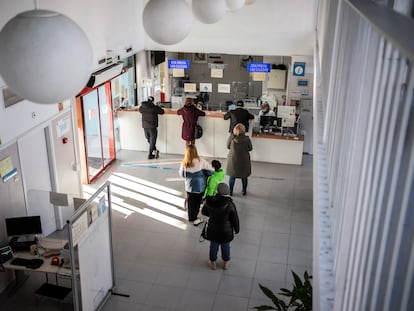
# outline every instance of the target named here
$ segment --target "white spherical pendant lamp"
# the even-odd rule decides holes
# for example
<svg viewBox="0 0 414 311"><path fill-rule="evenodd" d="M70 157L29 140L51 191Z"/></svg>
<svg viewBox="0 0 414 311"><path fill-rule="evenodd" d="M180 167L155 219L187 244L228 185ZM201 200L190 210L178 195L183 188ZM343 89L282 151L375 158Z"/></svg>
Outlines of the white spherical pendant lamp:
<svg viewBox="0 0 414 311"><path fill-rule="evenodd" d="M192 0L192 11L195 17L201 22L205 24L212 24L218 22L222 18L223 18L226 12L226 4L225 0Z"/></svg>
<svg viewBox="0 0 414 311"><path fill-rule="evenodd" d="M24 98L37 103L56 103L75 96L86 84L89 78L92 64L92 49L84 32L76 23L67 17L56 12L44 10L33 10L18 14L5 25L0 33L0 74L12 91Z"/></svg>
<svg viewBox="0 0 414 311"><path fill-rule="evenodd" d="M146 32L151 39L158 43L165 45L170 45L175 44L181 41L190 33L192 25L192 13L190 8L184 0L150 0L146 5L143 11L143 25Z"/></svg>
<svg viewBox="0 0 414 311"><path fill-rule="evenodd" d="M242 8L244 5L245 0L226 0L227 9L230 11L236 11Z"/></svg>

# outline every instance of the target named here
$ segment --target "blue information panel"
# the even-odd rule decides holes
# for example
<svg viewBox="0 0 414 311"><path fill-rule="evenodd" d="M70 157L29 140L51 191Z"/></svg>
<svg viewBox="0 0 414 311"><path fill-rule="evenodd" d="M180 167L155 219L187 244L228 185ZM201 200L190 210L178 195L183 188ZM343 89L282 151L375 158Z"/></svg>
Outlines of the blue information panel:
<svg viewBox="0 0 414 311"><path fill-rule="evenodd" d="M250 72L270 72L271 67L269 63L252 62L248 62L247 67L247 71Z"/></svg>
<svg viewBox="0 0 414 311"><path fill-rule="evenodd" d="M171 69L189 69L190 67L190 60L168 60L168 68Z"/></svg>

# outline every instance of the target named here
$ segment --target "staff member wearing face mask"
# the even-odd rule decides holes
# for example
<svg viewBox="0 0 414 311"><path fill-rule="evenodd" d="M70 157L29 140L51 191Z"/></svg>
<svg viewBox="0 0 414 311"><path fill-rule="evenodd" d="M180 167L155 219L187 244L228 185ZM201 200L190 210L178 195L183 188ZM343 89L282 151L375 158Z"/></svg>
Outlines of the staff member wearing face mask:
<svg viewBox="0 0 414 311"><path fill-rule="evenodd" d="M264 102L261 106L262 109L259 112L259 119L262 116L275 116L275 112L272 110L270 110L270 105L266 102Z"/></svg>

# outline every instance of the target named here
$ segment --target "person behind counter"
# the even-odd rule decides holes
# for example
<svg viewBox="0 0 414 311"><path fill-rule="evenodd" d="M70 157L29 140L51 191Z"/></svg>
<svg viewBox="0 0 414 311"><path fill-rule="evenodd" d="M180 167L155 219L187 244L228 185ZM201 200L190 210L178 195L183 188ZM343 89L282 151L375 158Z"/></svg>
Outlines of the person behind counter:
<svg viewBox="0 0 414 311"><path fill-rule="evenodd" d="M270 105L266 102L265 102L261 105L261 109L258 114L259 118L262 116L275 116L275 112L272 110L270 110Z"/></svg>
<svg viewBox="0 0 414 311"><path fill-rule="evenodd" d="M195 129L197 121L200 116L206 116L205 112L197 108L194 104L192 98L186 98L185 103L183 107L177 110L177 115L181 115L183 119L182 130L182 139L185 140L187 145L195 143Z"/></svg>
<svg viewBox="0 0 414 311"><path fill-rule="evenodd" d="M236 109L228 111L224 116L224 120L226 120L230 119L229 132L230 133L232 133L233 129L234 128L236 124L241 123L243 124L246 130L247 133L249 129L249 120L250 120L254 119L254 115L250 113L245 109L242 107L244 107L244 103L242 100L238 100L236 104Z"/></svg>
<svg viewBox="0 0 414 311"><path fill-rule="evenodd" d="M160 107L154 104L154 99L152 96L148 96L148 101L143 101L139 107L139 111L142 115L142 128L143 126L145 136L149 144L149 150L148 159L153 159L159 157L159 152L156 147L157 136L158 118L158 114L164 114L164 110Z"/></svg>

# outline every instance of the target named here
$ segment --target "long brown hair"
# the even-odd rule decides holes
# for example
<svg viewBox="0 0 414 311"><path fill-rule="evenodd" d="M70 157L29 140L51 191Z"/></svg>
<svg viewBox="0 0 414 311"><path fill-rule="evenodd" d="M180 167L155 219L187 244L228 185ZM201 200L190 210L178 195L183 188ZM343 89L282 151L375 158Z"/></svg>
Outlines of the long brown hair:
<svg viewBox="0 0 414 311"><path fill-rule="evenodd" d="M186 146L183 162L182 160L182 163L184 168L188 168L193 166L193 159L199 159L199 157L196 146L191 144L187 145Z"/></svg>

